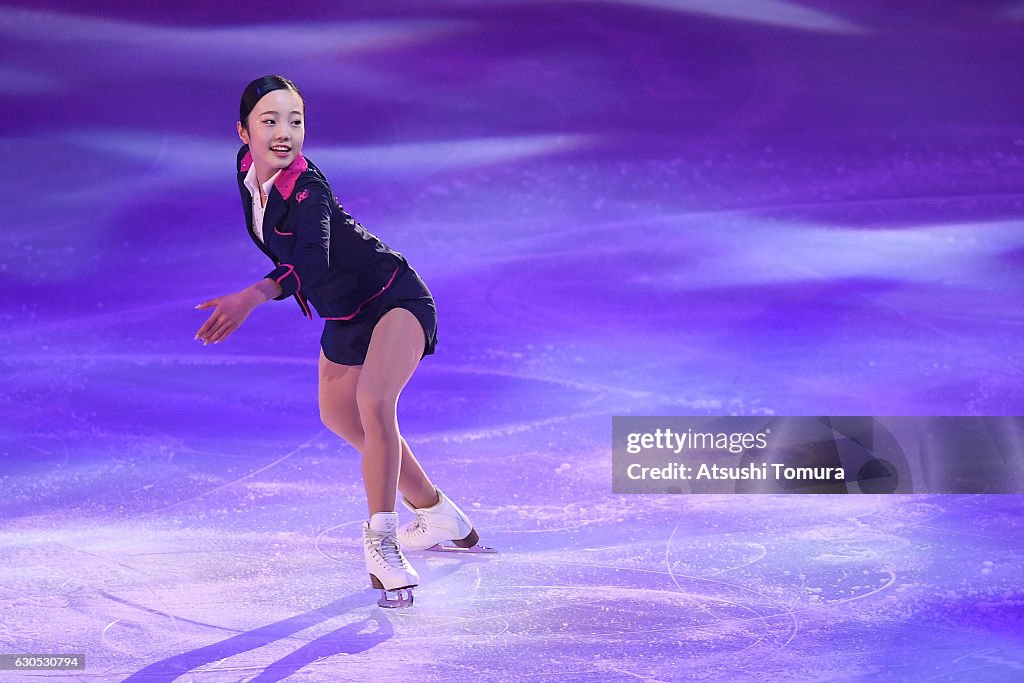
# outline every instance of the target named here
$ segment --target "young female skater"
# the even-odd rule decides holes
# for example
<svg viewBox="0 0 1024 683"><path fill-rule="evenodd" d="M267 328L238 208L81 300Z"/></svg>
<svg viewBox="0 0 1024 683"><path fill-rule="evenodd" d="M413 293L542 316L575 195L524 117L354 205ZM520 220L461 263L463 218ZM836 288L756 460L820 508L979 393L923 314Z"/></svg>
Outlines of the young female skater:
<svg viewBox="0 0 1024 683"><path fill-rule="evenodd" d="M353 220L342 208L322 172L300 153L304 140L304 101L294 82L275 74L253 80L242 93L237 131L243 143L237 157L238 182L249 233L255 244L274 262L275 268L258 282L238 292L208 300L196 307L215 309L195 335L203 344L223 342L258 305L268 300L294 297L304 316L312 319L311 307L324 321L319 362L318 402L321 422L360 451L370 519L363 526L365 563L373 586L383 590L378 604L384 607L405 607L413 604L412 588L418 584L418 574L403 555L402 549L441 549L450 541L458 548L488 550L475 545L479 537L467 516L430 481L397 428L398 397L423 357L433 353L437 341L434 300L423 281L403 257ZM416 513L416 520L399 528L395 506L398 488L404 504Z"/></svg>

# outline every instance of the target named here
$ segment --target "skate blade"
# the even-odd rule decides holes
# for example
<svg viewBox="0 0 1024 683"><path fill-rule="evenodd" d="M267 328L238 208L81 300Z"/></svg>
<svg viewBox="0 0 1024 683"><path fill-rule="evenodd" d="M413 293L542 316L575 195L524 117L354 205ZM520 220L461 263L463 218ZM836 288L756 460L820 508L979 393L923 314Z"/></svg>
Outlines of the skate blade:
<svg viewBox="0 0 1024 683"><path fill-rule="evenodd" d="M449 543L439 543L426 549L427 551L438 552L444 552L456 554L495 554L498 552L495 548L486 546L476 545L468 547L461 547L453 545Z"/></svg>
<svg viewBox="0 0 1024 683"><path fill-rule="evenodd" d="M377 604L383 608L406 608L412 606L414 601L413 593L411 588L399 588L401 589L389 590L381 589L381 596Z"/></svg>

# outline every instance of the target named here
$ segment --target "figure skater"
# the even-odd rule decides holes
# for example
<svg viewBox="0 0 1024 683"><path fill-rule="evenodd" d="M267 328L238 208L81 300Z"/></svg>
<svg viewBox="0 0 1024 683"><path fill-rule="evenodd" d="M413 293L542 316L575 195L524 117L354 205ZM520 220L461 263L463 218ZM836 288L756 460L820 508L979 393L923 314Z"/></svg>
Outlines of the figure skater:
<svg viewBox="0 0 1024 683"><path fill-rule="evenodd" d="M425 284L401 254L389 248L344 211L322 172L303 155L305 103L296 85L286 78L274 74L251 81L242 94L237 131L243 143L237 155L238 183L250 238L276 265L262 280L240 291L205 301L195 308L214 310L195 335L204 345L220 343L236 330L259 303L294 297L304 316L312 320L311 308L324 320L319 361L318 403L321 422L360 451L369 518L363 525L364 555L372 586L381 590L381 607L407 607L413 603L412 588L418 584L418 574L403 555L402 548L490 551L477 545L478 535L468 517L431 482L398 429L397 414L398 397L423 357L434 352L437 340L435 302ZM415 520L399 527L395 503L400 488L403 504L416 513Z"/></svg>

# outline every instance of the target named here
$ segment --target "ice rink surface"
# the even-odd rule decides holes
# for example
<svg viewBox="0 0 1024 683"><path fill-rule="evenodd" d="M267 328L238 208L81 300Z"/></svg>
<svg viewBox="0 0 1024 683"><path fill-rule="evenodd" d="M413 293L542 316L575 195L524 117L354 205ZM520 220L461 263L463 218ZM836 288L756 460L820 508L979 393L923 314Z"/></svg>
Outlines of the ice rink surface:
<svg viewBox="0 0 1024 683"><path fill-rule="evenodd" d="M611 415L1021 415L1024 175L1024 3L943 1L903 8L880 2L749 0L398 2L281 11L275 3L139 5L45 2L0 4L5 215L0 245L0 653L85 653L85 671L0 673L0 681L964 681L1024 681L1024 524L1016 495L788 496L612 495ZM206 316L193 305L251 284L270 268L247 236L234 178L238 98L247 81L278 72L298 82L307 102L305 155L323 169L348 212L411 261L438 300L439 346L419 367L400 403L401 430L434 481L470 514L494 557L408 553L422 578L413 609L382 611L365 575L359 528L366 514L358 454L319 422L316 398L319 323L304 320L290 300L261 306L224 344L204 347L192 338Z"/></svg>

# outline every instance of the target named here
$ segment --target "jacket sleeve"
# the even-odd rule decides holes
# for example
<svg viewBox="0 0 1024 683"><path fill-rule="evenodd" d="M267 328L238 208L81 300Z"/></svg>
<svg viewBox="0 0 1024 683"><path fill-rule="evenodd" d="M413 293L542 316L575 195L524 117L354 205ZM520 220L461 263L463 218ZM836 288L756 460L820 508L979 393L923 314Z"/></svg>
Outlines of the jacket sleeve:
<svg viewBox="0 0 1024 683"><path fill-rule="evenodd" d="M290 206L286 227L296 233L296 242L291 263L282 263L265 276L275 280L282 287L282 293L275 299L282 300L295 294L304 286L309 290L317 280L325 274L329 267L330 234L332 209L331 200L333 196L329 187L323 182L313 181L296 186L289 200Z"/></svg>

